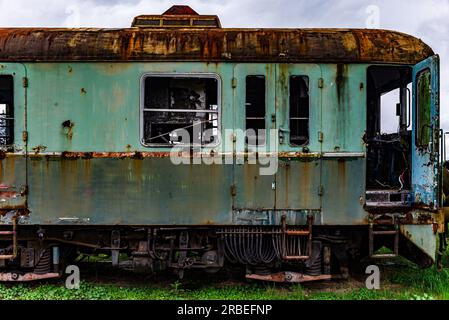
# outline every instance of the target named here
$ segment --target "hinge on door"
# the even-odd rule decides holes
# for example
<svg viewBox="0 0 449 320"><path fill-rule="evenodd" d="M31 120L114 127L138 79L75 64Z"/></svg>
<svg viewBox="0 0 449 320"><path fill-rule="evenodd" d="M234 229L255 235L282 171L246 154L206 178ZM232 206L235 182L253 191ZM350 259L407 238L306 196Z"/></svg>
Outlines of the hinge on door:
<svg viewBox="0 0 449 320"><path fill-rule="evenodd" d="M318 134L318 140L321 144L324 140L324 133L321 131L319 131Z"/></svg>
<svg viewBox="0 0 449 320"><path fill-rule="evenodd" d="M318 85L319 88L323 88L324 86L324 79L323 78L319 78Z"/></svg>
<svg viewBox="0 0 449 320"><path fill-rule="evenodd" d="M23 142L27 142L28 140L28 131L23 131L22 134L22 138Z"/></svg>
<svg viewBox="0 0 449 320"><path fill-rule="evenodd" d="M234 197L237 195L237 188L235 184L234 184L232 185L231 186L231 196Z"/></svg>
<svg viewBox="0 0 449 320"><path fill-rule="evenodd" d="M23 83L22 83L24 88L28 88L29 84L29 81L27 77L23 77Z"/></svg>
<svg viewBox="0 0 449 320"><path fill-rule="evenodd" d="M320 197L324 195L324 186L322 185L320 185L318 189L318 194Z"/></svg>
<svg viewBox="0 0 449 320"><path fill-rule="evenodd" d="M237 86L237 78L233 77L232 80L231 85L232 83L232 87L234 90Z"/></svg>

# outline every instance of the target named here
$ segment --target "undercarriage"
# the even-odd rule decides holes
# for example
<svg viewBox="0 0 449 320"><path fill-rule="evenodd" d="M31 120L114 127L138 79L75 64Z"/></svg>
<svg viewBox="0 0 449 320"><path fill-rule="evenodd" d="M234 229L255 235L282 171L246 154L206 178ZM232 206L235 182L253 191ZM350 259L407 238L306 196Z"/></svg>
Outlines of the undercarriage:
<svg viewBox="0 0 449 320"><path fill-rule="evenodd" d="M300 282L338 278L348 278L351 273L359 271L362 259L367 257L378 258L394 257L400 254L423 266L431 265L432 261L419 251L400 234L398 224L393 224L381 219L374 220L372 225L347 227L331 226L314 226L313 218L309 217L307 226L288 226L283 218L280 226L179 227L126 227L40 226L16 226L11 233L11 226L2 228L0 234L0 281L30 281L62 277L67 266L76 264L79 256L107 256L113 267L125 267L138 273L155 274L169 270L181 279L192 270L201 270L208 273L216 273L225 268L232 266L245 267L247 279L280 282ZM376 251L382 247L391 249L392 254L376 255ZM397 223L401 220L390 220Z"/></svg>

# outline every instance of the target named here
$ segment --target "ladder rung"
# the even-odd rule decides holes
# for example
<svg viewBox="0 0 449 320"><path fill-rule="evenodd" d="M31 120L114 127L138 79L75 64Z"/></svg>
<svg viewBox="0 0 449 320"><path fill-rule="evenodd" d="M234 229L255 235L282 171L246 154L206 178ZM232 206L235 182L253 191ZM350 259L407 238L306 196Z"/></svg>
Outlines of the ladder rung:
<svg viewBox="0 0 449 320"><path fill-rule="evenodd" d="M397 254L374 254L376 255L372 255L371 258L394 258L398 256Z"/></svg>
<svg viewBox="0 0 449 320"><path fill-rule="evenodd" d="M13 231L0 231L0 235L15 235L15 232Z"/></svg>
<svg viewBox="0 0 449 320"><path fill-rule="evenodd" d="M8 260L15 259L16 256L14 255L0 255L0 260Z"/></svg>
<svg viewBox="0 0 449 320"><path fill-rule="evenodd" d="M13 251L12 249L13 254L9 255L0 255L0 260L12 260L17 258L17 246L18 248L17 241L17 217L14 217L12 221L12 225L13 229L12 231L0 231L0 236L12 236L12 241Z"/></svg>
<svg viewBox="0 0 449 320"><path fill-rule="evenodd" d="M309 236L310 234L310 232L308 231L286 231L286 234L290 236Z"/></svg>
<svg viewBox="0 0 449 320"><path fill-rule="evenodd" d="M373 235L394 235L398 234L398 231L396 230L392 231L372 231Z"/></svg>
<svg viewBox="0 0 449 320"><path fill-rule="evenodd" d="M311 257L309 256L286 256L282 259L287 260L307 260Z"/></svg>

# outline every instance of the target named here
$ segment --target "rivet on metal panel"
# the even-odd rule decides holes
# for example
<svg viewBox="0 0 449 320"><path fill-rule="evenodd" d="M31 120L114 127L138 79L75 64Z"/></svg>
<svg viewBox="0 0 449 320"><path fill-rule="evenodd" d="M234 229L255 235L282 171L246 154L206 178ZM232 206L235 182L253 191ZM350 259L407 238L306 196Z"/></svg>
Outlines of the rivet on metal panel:
<svg viewBox="0 0 449 320"><path fill-rule="evenodd" d="M234 197L237 195L237 188L235 184L234 184L232 185L231 186L231 196Z"/></svg>
<svg viewBox="0 0 449 320"><path fill-rule="evenodd" d="M324 194L324 186L322 185L320 185L318 189L318 194L319 196L323 196Z"/></svg>

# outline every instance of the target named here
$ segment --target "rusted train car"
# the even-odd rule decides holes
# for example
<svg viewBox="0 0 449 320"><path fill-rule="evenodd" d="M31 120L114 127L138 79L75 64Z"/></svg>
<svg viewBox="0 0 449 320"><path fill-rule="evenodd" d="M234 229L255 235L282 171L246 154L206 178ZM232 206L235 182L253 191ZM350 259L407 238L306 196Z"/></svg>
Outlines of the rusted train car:
<svg viewBox="0 0 449 320"><path fill-rule="evenodd" d="M199 15L190 8L175 6L163 15L137 16L128 29L91 29L0 28L0 215L0 281L26 281L60 276L62 267L80 253L107 253L116 267L126 252L136 271L145 272L172 269L182 276L186 270L218 271L228 265L246 266L247 278L277 281L301 281L330 278L337 274L347 275L365 257L380 258L401 255L426 268L435 262L438 235L444 233L444 219L440 209L439 61L432 49L420 40L406 34L383 30L345 29L223 29L217 16ZM263 172L271 164L263 163L264 156L275 161L274 172ZM394 104L384 100L385 93L398 92ZM394 122L394 131L385 132L387 122ZM391 254L377 253L382 246L391 249ZM239 129L247 132L243 141L237 133Z"/></svg>

